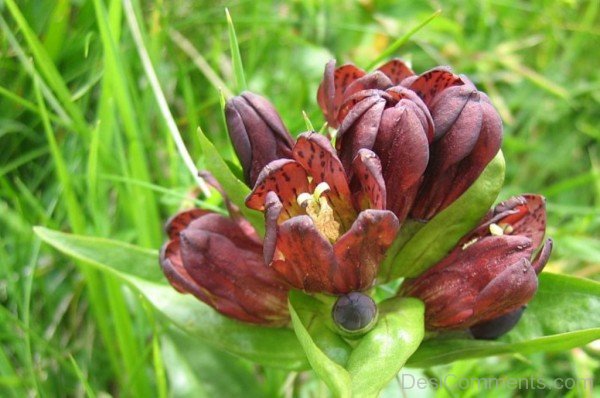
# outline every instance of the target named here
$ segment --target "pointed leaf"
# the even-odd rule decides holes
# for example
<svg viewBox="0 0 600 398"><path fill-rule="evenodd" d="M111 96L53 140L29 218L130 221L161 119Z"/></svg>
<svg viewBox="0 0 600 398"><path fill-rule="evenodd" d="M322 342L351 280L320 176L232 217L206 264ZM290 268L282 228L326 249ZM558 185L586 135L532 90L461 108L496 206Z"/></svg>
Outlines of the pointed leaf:
<svg viewBox="0 0 600 398"><path fill-rule="evenodd" d="M490 208L497 196L503 184L505 166L504 157L500 151L473 185L451 205L425 224L407 240L402 230L390 248L380 270L380 276L384 282L401 277L414 277L419 275L444 257L466 233L473 229ZM416 228L411 228L412 233Z"/></svg>
<svg viewBox="0 0 600 398"><path fill-rule="evenodd" d="M244 217L249 220L261 237L264 235L264 223L263 216L260 212L247 208L245 204L245 198L250 192L250 188L237 178L229 168L215 147L201 130L198 131L204 157L204 162L209 172L215 177L234 204L238 206Z"/></svg>
<svg viewBox="0 0 600 398"><path fill-rule="evenodd" d="M158 274L147 270L155 269L160 273L158 263L158 252L146 250L111 240L78 236L54 231L37 226L34 231L43 240L69 256L82 260L83 264L114 275L128 284L155 307L166 319L188 333L222 350L267 366L298 370L307 368L306 358L292 330L287 328L270 328L250 325L224 317L208 306L189 295L180 294L165 283L157 284Z"/></svg>

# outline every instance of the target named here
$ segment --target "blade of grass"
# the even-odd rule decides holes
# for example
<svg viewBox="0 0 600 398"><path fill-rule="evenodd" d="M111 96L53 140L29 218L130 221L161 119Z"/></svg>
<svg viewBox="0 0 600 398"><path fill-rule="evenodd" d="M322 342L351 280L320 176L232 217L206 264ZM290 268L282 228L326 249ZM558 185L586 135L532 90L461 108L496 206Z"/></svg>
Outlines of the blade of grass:
<svg viewBox="0 0 600 398"><path fill-rule="evenodd" d="M105 6L100 0L94 0L95 11L104 49L105 63L105 78L109 78L112 95L115 99L118 111L122 118L125 135L129 145L128 164L131 168L132 176L137 179L149 182L150 176L139 121L136 115L133 103L132 94L128 89L129 85L122 58L117 50L116 39L113 35ZM157 246L161 240L160 233L161 229L159 221L158 211L154 197L151 193L142 191L134 187L131 192L136 202L133 208L140 242L143 246L152 247Z"/></svg>
<svg viewBox="0 0 600 398"><path fill-rule="evenodd" d="M395 41L387 48L375 59L368 65L366 69L370 70L383 60L389 57L405 44L406 44L411 37L428 24L434 19L441 14L442 10L437 10L431 15L420 23L411 29L406 33Z"/></svg>
<svg viewBox="0 0 600 398"><path fill-rule="evenodd" d="M76 130L85 136L89 133L88 126L83 115L78 107L73 103L70 91L45 48L31 28L14 0L5 0L5 3L10 13L22 32L31 51L37 67L45 79L47 84L50 86L76 126Z"/></svg>
<svg viewBox="0 0 600 398"><path fill-rule="evenodd" d="M94 392L89 384L87 380L87 378L83 373L76 361L72 355L69 355L69 359L76 374L80 382L83 386L87 397L91 398L95 398L96 396Z"/></svg>
<svg viewBox="0 0 600 398"><path fill-rule="evenodd" d="M233 22L230 14L227 8L225 10L228 28L229 42L234 73L236 84L236 89L237 93L242 93L240 92L247 90L247 86L243 66L237 38Z"/></svg>
<svg viewBox="0 0 600 398"><path fill-rule="evenodd" d="M203 193L206 197L210 197L211 193L209 188L205 181L198 175L198 171L190 155L182 138L178 127L171 113L145 46L143 40L141 29L132 6L131 0L123 0L123 4L125 8L125 15L127 20L146 75L149 81L157 103L161 112L161 114L176 145L180 155L186 166Z"/></svg>
<svg viewBox="0 0 600 398"><path fill-rule="evenodd" d="M193 62L206 78L217 90L222 92L228 98L234 97L234 95L227 85L218 75L202 55L198 51L190 41L178 31L173 29L169 29L169 35L171 39L184 53L188 55ZM198 126L194 126L195 129Z"/></svg>

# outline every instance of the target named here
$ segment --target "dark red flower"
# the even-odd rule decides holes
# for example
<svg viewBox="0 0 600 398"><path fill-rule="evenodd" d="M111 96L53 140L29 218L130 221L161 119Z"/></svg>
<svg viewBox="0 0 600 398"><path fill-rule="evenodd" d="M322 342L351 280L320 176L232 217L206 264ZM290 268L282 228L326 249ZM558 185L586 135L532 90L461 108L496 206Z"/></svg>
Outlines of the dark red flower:
<svg viewBox="0 0 600 398"><path fill-rule="evenodd" d="M180 213L166 226L170 238L161 251L161 265L171 284L180 291L190 293L225 315L244 321L274 326L285 324L289 319L286 301L288 290L292 287L311 292L342 294L369 289L373 283L386 250L395 238L399 225L397 217L386 209L386 193L379 160L374 153L366 149L361 149L351 164L356 176L354 190L350 190L346 174L329 140L319 134L311 132L300 135L292 148L293 139L289 136L274 108L265 100L249 92L229 100L226 113L230 134L240 158L245 175L257 181L246 201L247 207L265 212L266 233L264 239L259 238L211 175L205 173L204 179L222 192L231 218L198 209ZM253 177L257 168L262 168L260 175Z"/></svg>
<svg viewBox="0 0 600 398"><path fill-rule="evenodd" d="M427 220L451 204L471 186L498 152L502 142L502 120L486 95L478 90L468 78L454 74L447 68L436 68L417 76L406 79L403 84L418 94L427 106L431 114L435 128L435 137L430 149L430 160L424 175L424 180L411 212L411 218Z"/></svg>
<svg viewBox="0 0 600 398"><path fill-rule="evenodd" d="M548 238L542 248L534 255L535 251L541 246L546 226L545 205L543 197L536 195L525 195L512 198L500 204L489 214L481 225L469 234L440 262L418 277L403 282L399 295L416 297L424 301L426 306L426 327L430 330L464 329L496 319L518 310L532 299L537 289L537 276L548 260L552 247L552 241Z"/></svg>
<svg viewBox="0 0 600 398"><path fill-rule="evenodd" d="M226 120L228 129L234 148L243 168L245 181L250 186L254 185L259 174L263 167L273 160L291 157L291 149L294 142L283 123L278 113L268 100L256 94L249 92L245 92L238 96L231 98L225 106Z"/></svg>
<svg viewBox="0 0 600 398"><path fill-rule="evenodd" d="M381 172L374 154L364 149L355 159L354 170L361 175L361 189L353 198L344 169L329 141L325 137L313 132L300 134L292 152L293 159L281 159L272 162L265 167L246 202L247 207L265 212L266 230L264 246L265 262L280 274L291 286L310 292L341 294L368 289L372 285L386 250L395 238L399 225L397 218L392 212L385 210L385 187L382 183Z"/></svg>
<svg viewBox="0 0 600 398"><path fill-rule="evenodd" d="M195 209L176 214L168 223L166 229L170 240L162 247L160 255L160 263L167 278L178 291L192 294L218 311L230 317L247 322L276 326L286 324L289 318L287 306L287 297L288 287L273 270L264 265L261 242L252 229L229 218L207 211Z"/></svg>
<svg viewBox="0 0 600 398"><path fill-rule="evenodd" d="M360 148L372 149L382 161L383 173L387 186L388 206L402 221L410 210L410 218L428 220L448 206L470 187L499 150L502 136L502 124L499 116L484 93L480 92L466 77L453 74L448 68L436 68L417 76L401 60L392 60L374 72L367 73L353 65L345 65L336 69L334 60L327 64L318 95L318 101L330 125L339 128L336 145L345 168Z"/></svg>

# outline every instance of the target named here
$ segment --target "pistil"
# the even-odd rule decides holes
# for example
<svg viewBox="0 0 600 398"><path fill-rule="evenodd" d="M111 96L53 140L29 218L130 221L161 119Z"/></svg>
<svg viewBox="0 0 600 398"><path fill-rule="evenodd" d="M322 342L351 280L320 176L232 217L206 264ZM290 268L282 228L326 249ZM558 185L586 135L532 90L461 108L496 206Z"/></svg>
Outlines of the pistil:
<svg viewBox="0 0 600 398"><path fill-rule="evenodd" d="M304 208L307 214L313 221L317 230L323 234L331 243L335 242L340 236L340 223L335 219L333 210L327 199L323 194L331 189L326 182L320 182L317 186L312 194L308 193L302 193L297 197L297 201L300 206Z"/></svg>

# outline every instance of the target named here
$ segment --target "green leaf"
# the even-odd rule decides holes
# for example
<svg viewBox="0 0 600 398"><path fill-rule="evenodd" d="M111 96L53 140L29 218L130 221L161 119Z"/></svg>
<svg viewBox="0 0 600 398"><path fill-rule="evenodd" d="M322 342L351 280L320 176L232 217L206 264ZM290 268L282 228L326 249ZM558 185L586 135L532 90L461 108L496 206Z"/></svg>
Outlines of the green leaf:
<svg viewBox="0 0 600 398"><path fill-rule="evenodd" d="M505 162L501 150L488 165L480 176L472 186L451 205L421 227L409 225L406 232L402 229L397 238L388 251L388 255L382 264L380 271L380 277L384 282L401 277L413 277L417 276L442 259L456 244L463 236L476 226L493 204L502 186L504 179Z"/></svg>
<svg viewBox="0 0 600 398"><path fill-rule="evenodd" d="M418 348L424 336L424 305L421 301L411 298L392 298L378 304L380 315L378 322L374 329L361 338L353 350L347 365L347 369L351 376L353 396L376 397L379 393L398 373L410 357Z"/></svg>
<svg viewBox="0 0 600 398"><path fill-rule="evenodd" d="M247 208L245 204L245 199L250 192L250 188L237 178L229 168L215 147L201 130L199 130L200 140L204 157L204 161L207 169L219 182L231 201L238 207L244 216L254 227L260 236L264 235L264 219L261 212Z"/></svg>
<svg viewBox="0 0 600 398"><path fill-rule="evenodd" d="M600 338L600 283L594 281L556 274L542 273L539 280L539 287L536 296L529 304L522 318L515 329L497 341L487 341L462 338L446 338L441 335L436 338L424 341L420 348L410 359L408 365L414 367L428 367L451 362L462 359L474 358L511 353L528 354L541 351L560 351L583 345Z"/></svg>
<svg viewBox="0 0 600 398"><path fill-rule="evenodd" d="M158 262L158 254L156 250L147 249L125 243L103 238L75 235L56 231L41 227L34 227L34 232L43 240L70 257L99 264L105 267L109 267L114 271L133 276L152 282L159 282L166 283L166 279L160 269Z"/></svg>
<svg viewBox="0 0 600 398"><path fill-rule="evenodd" d="M161 340L161 344L167 372L169 375L171 396L175 398L191 397L195 398L224 396L222 397L234 397L257 398L264 397L264 392L260 389L254 374L253 364L217 350L193 338L189 335L176 330L168 330Z"/></svg>
<svg viewBox="0 0 600 398"><path fill-rule="evenodd" d="M389 47L382 51L380 55L368 65L366 69L370 70L376 66L380 62L392 56L395 52L409 41L411 37L428 24L443 12L441 10L437 10L427 18L412 28L402 36L392 43Z"/></svg>
<svg viewBox="0 0 600 398"><path fill-rule="evenodd" d="M296 335L306 354L309 362L312 368L322 379L327 385L336 397L343 398L347 398L351 397L351 393L350 384L351 382L349 373L340 365L328 357L317 345L310 334L292 305L292 297L290 297L289 307L293 325Z"/></svg>
<svg viewBox="0 0 600 398"><path fill-rule="evenodd" d="M293 370L303 369L307 367L306 357L292 330L287 328L270 328L251 325L233 320L221 315L192 296L178 293L169 285L156 283L159 278L160 271L156 251L146 250L111 240L78 236L54 231L37 226L34 231L40 238L60 251L79 260L83 261L83 265L114 275L127 283L158 310L169 321L188 333L222 350L264 365Z"/></svg>
<svg viewBox="0 0 600 398"><path fill-rule="evenodd" d="M247 86L240 52L237 37L232 19L228 9L225 9L228 28L228 32L230 47L231 55L235 78L237 92L239 93L247 89Z"/></svg>
<svg viewBox="0 0 600 398"><path fill-rule="evenodd" d="M329 321L330 307L311 297L298 292L290 292L290 310L295 331L312 367L328 386L336 397L376 397L379 393L400 370L408 359L416 350L424 336L424 305L419 300L411 298L392 298L379 304L380 315L376 327L358 339L352 340L350 345L337 341L332 343L327 334L323 337L320 333ZM333 358L329 353L336 351L332 348L345 349L351 345L352 347L348 361L340 361L340 357Z"/></svg>

